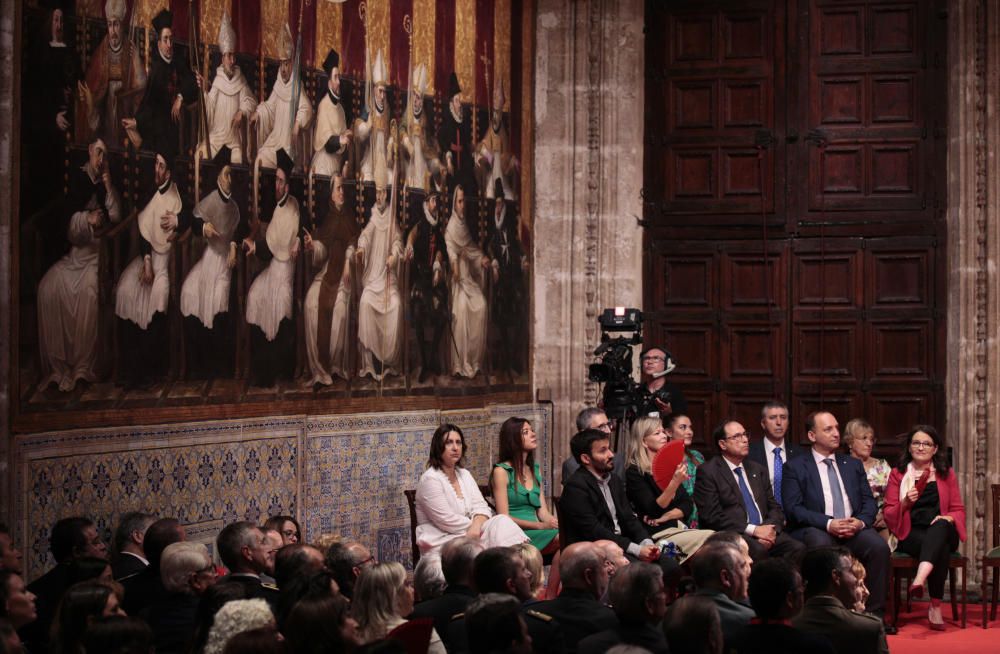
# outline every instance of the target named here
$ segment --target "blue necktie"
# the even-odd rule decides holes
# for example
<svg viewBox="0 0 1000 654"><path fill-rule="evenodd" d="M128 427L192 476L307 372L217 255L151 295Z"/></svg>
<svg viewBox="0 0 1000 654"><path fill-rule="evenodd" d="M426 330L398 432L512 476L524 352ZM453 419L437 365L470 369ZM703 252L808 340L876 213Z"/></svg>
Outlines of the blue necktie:
<svg viewBox="0 0 1000 654"><path fill-rule="evenodd" d="M783 507L781 490L782 482L783 464L781 456L782 447L775 447L773 451L774 456L773 471L773 492L778 505Z"/></svg>
<svg viewBox="0 0 1000 654"><path fill-rule="evenodd" d="M843 496L841 492L839 480L834 467L834 460L830 458L822 460L826 465L833 503L834 519L841 519L845 517L845 508Z"/></svg>
<svg viewBox="0 0 1000 654"><path fill-rule="evenodd" d="M748 524L761 525L762 523L761 515L752 495L743 477L743 468L737 467L735 471L748 515Z"/></svg>

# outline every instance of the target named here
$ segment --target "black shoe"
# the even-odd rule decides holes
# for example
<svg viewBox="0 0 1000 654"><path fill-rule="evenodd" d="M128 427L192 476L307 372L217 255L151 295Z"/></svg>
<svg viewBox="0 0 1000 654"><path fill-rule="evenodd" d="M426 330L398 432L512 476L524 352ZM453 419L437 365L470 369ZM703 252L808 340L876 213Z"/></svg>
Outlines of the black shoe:
<svg viewBox="0 0 1000 654"><path fill-rule="evenodd" d="M884 623L884 630L887 636L890 635L896 635L898 632L898 628L892 624Z"/></svg>

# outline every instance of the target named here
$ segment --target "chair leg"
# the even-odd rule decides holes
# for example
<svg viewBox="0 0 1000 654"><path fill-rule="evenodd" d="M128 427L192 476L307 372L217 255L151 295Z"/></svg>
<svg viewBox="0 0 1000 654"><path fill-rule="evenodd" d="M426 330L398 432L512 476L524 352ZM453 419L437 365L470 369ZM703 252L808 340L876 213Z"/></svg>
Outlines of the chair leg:
<svg viewBox="0 0 1000 654"><path fill-rule="evenodd" d="M987 571L984 559L981 568L981 589L982 619L982 628L987 629Z"/></svg>
<svg viewBox="0 0 1000 654"><path fill-rule="evenodd" d="M957 621L958 619L956 584L955 576L956 576L955 568L949 567L948 575L949 581L949 589L953 616L953 620Z"/></svg>
<svg viewBox="0 0 1000 654"><path fill-rule="evenodd" d="M964 630L967 626L967 599L968 601L967 593L967 565L963 564L962 569L962 627Z"/></svg>
<svg viewBox="0 0 1000 654"><path fill-rule="evenodd" d="M912 612L912 598L908 590L907 592L906 599L907 599L906 608L908 613ZM904 582L909 589L909 586L912 582L912 577L908 569L904 577Z"/></svg>
<svg viewBox="0 0 1000 654"><path fill-rule="evenodd" d="M901 589L900 585L901 575L897 574L893 574L892 595L893 600L892 623L894 626L898 625L898 619L899 607L901 603Z"/></svg>
<svg viewBox="0 0 1000 654"><path fill-rule="evenodd" d="M998 599L998 591L1000 591L1000 568L994 566L993 570L992 589L992 603L990 613L990 620L995 621L997 616L996 615Z"/></svg>

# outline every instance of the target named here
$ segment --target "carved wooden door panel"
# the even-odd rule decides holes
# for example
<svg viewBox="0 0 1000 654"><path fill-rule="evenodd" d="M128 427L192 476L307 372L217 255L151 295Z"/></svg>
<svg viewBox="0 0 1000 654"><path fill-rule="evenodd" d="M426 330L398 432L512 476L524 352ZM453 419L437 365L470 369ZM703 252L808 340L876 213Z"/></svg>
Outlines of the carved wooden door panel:
<svg viewBox="0 0 1000 654"><path fill-rule="evenodd" d="M940 2L833 1L729 2L647 3L647 96L645 174L645 289L648 342L664 342L680 363L672 378L687 394L699 442L723 416L733 416L758 434L760 404L775 396L790 404L794 436L805 439L802 421L807 413L822 406L834 412L843 426L851 417L867 417L884 443L919 420L936 423L943 418L945 272L943 228L944 128L944 23ZM751 87L767 96L751 102Z"/></svg>

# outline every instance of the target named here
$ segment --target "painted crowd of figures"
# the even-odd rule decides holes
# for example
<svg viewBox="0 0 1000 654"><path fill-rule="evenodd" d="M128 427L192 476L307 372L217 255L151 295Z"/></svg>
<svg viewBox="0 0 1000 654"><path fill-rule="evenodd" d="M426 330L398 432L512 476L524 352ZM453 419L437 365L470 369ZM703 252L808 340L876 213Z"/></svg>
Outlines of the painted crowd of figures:
<svg viewBox="0 0 1000 654"><path fill-rule="evenodd" d="M296 345L305 345L299 372L306 385L331 385L334 378L403 375L411 326L419 357L419 381L442 373L470 379L488 370L489 344L494 341L499 366L520 374L526 360L528 259L516 206L520 168L505 127L503 86L497 85L484 134L474 134L457 76L451 75L447 107L435 122L425 109L428 72L423 65L413 69L402 115L394 114L387 94L388 74L381 51L369 67L362 115L349 121L350 105L342 96L338 54L331 49L322 66L325 78L315 110L296 67L297 55L289 26L283 25L278 69L268 99L260 102L236 62L236 32L225 14L217 37L221 59L214 76L203 76L174 48L172 15L164 9L154 19L155 44L145 67L125 28L126 0L106 0L107 33L83 69L63 41L63 14L57 9L47 14L45 26L51 40L35 50L52 72L51 79L33 82L26 99L25 143L32 145L24 168L29 175L52 173L52 149L70 141L86 147L85 163L70 165L55 224L64 254L43 273L36 293L40 391L54 385L65 392L104 376L99 360L101 337L101 240L130 220L139 233L107 299L114 309L115 382L144 386L168 375L170 345L178 342L170 312L180 309L186 377L233 376L241 325L248 332L251 382L267 387L295 372ZM127 212L128 182L112 175L109 161L120 146L136 161L134 208ZM197 179L215 178L210 191L192 203L178 188L180 166L198 169ZM197 113L198 136L190 141L197 165L185 164L183 127L187 113ZM323 190L311 215L293 192L296 183ZM242 259L257 273L245 290L236 287L233 271ZM177 247L189 247L194 264L180 268L172 263ZM153 162L152 182L139 189L140 165ZM262 189L273 176L274 201L258 204ZM296 294L296 270L305 270L307 291Z"/></svg>

